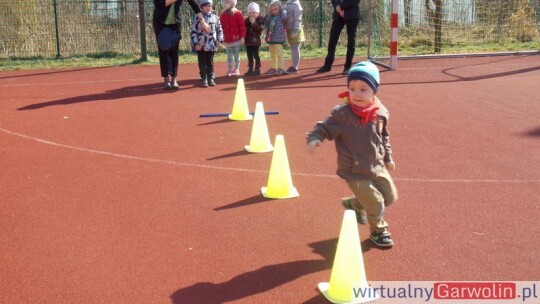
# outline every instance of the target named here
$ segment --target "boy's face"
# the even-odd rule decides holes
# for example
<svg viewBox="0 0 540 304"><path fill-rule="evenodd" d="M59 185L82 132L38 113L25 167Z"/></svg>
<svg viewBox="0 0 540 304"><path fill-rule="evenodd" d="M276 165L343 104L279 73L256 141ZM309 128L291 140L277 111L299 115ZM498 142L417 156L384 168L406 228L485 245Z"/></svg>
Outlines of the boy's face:
<svg viewBox="0 0 540 304"><path fill-rule="evenodd" d="M359 79L355 79L350 81L348 86L349 96L349 102L355 105L360 107L364 107L368 105L375 97L375 93L367 83Z"/></svg>
<svg viewBox="0 0 540 304"><path fill-rule="evenodd" d="M278 15L280 10L280 7L278 5L274 5L271 7L271 11L272 15Z"/></svg>
<svg viewBox="0 0 540 304"><path fill-rule="evenodd" d="M206 13L207 13L211 12L212 8L212 5L208 4L206 6L205 4L202 8L202 11Z"/></svg>
<svg viewBox="0 0 540 304"><path fill-rule="evenodd" d="M257 18L259 15L259 13L255 12L248 12L248 16L252 18Z"/></svg>

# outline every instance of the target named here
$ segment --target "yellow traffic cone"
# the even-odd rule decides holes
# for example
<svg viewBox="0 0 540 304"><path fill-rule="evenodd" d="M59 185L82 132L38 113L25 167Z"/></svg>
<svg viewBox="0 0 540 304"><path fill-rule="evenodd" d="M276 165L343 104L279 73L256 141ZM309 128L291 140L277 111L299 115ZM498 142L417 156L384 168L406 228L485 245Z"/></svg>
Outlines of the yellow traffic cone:
<svg viewBox="0 0 540 304"><path fill-rule="evenodd" d="M330 282L319 283L318 287L325 297L332 303L363 303L376 300L377 296L373 288L370 287L367 281L365 272L355 211L353 210L346 210L344 216L339 238L335 257L331 273Z"/></svg>
<svg viewBox="0 0 540 304"><path fill-rule="evenodd" d="M283 135L276 135L275 142L275 148L273 153L267 186L261 188L262 195L267 198L283 199L297 197L299 196L297 189L293 186L292 179L287 156L284 138Z"/></svg>
<svg viewBox="0 0 540 304"><path fill-rule="evenodd" d="M250 144L245 146L245 148L248 152L255 153L263 153L272 151L273 147L271 143L266 121L264 108L262 102L257 102L255 111L250 141Z"/></svg>
<svg viewBox="0 0 540 304"><path fill-rule="evenodd" d="M230 120L250 120L254 117L249 113L249 110L247 100L244 83L243 79L239 78L237 83L237 87L232 111L230 115L228 116Z"/></svg>

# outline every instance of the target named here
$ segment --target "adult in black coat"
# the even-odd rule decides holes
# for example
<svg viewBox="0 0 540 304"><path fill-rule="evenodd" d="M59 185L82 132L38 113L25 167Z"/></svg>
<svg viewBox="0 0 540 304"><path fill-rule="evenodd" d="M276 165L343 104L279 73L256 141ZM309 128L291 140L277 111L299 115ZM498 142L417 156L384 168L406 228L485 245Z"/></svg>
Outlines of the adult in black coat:
<svg viewBox="0 0 540 304"><path fill-rule="evenodd" d="M335 53L340 34L343 28L346 26L347 36L348 37L347 46L346 59L344 67L343 74L347 75L352 65L352 61L355 53L355 48L357 28L360 20L360 0L330 0L334 9L332 17L332 21L329 38L326 58L323 66L316 71L319 73L323 73L331 70L335 57Z"/></svg>
<svg viewBox="0 0 540 304"><path fill-rule="evenodd" d="M154 0L153 25L154 31L158 45L158 51L161 74L164 80L164 89L179 89L177 81L177 77L179 58L178 52L179 46L179 42L182 37L181 27L182 25L182 14L181 7L184 0ZM207 31L210 29L204 20L197 0L186 0L202 24L204 30Z"/></svg>

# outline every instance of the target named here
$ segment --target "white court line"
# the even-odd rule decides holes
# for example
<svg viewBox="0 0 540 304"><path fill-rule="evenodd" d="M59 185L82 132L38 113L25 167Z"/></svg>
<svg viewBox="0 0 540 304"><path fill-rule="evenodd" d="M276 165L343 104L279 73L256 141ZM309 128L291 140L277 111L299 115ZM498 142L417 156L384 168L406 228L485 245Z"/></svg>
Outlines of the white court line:
<svg viewBox="0 0 540 304"><path fill-rule="evenodd" d="M68 145L54 142L26 135L14 132L0 127L1 131L7 134L44 144L83 152L108 156L126 159L157 163L178 166L194 167L198 168L233 171L242 172L261 173L268 174L269 170L260 170L206 165L150 158L129 155L110 152L91 149ZM408 182L423 182L446 183L538 183L540 180L528 180L512 179L508 180L492 179L424 179L402 178L393 178L397 181ZM339 177L334 174L315 174L309 173L291 172L292 175L310 177L317 177L338 179Z"/></svg>

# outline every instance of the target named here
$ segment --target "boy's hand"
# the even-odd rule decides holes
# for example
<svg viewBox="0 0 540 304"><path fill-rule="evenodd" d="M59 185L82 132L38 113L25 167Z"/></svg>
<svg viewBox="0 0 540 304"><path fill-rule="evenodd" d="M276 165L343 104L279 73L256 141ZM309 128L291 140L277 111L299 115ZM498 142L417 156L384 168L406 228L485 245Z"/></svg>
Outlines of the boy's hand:
<svg viewBox="0 0 540 304"><path fill-rule="evenodd" d="M201 20L201 28L205 33L209 33L211 32L211 28L209 24L205 21L203 20L205 19Z"/></svg>
<svg viewBox="0 0 540 304"><path fill-rule="evenodd" d="M194 48L197 52L198 51L202 50L202 46L197 44L197 46L196 44Z"/></svg>
<svg viewBox="0 0 540 304"><path fill-rule="evenodd" d="M390 171L395 169L395 165L394 161L392 161L385 163L385 165L386 169Z"/></svg>
<svg viewBox="0 0 540 304"><path fill-rule="evenodd" d="M320 140L314 140L308 143L308 152L312 153L315 149L316 148L320 146L322 144Z"/></svg>

